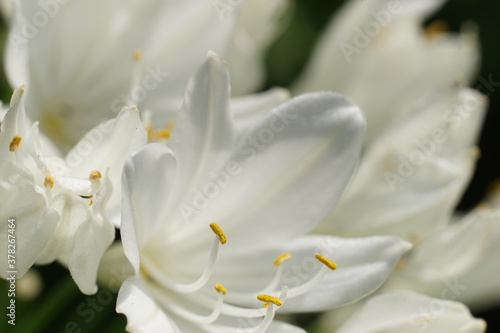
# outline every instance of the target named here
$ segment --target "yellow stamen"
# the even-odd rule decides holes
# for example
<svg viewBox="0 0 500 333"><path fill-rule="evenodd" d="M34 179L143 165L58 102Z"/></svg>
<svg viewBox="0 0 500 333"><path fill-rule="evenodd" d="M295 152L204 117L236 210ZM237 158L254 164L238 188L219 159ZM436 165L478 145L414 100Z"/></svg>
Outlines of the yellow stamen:
<svg viewBox="0 0 500 333"><path fill-rule="evenodd" d="M170 137L174 123L173 121L170 121L165 128L160 129L155 132L157 138L167 139Z"/></svg>
<svg viewBox="0 0 500 333"><path fill-rule="evenodd" d="M219 226L219 225L214 222L212 222L211 224L210 222L210 227L215 234L219 237L219 240L221 244L225 244L227 240L226 236L222 229Z"/></svg>
<svg viewBox="0 0 500 333"><path fill-rule="evenodd" d="M93 204L93 200L91 199L89 202L89 206L91 206Z"/></svg>
<svg viewBox="0 0 500 333"><path fill-rule="evenodd" d="M282 300L278 297L265 294L259 294L258 296L257 294L257 299L263 302L270 303L280 306L283 304Z"/></svg>
<svg viewBox="0 0 500 333"><path fill-rule="evenodd" d="M283 262L293 257L292 256L290 253L282 253L284 254L280 254L274 261L274 265L277 266L278 266Z"/></svg>
<svg viewBox="0 0 500 333"><path fill-rule="evenodd" d="M219 293L223 293L221 294L226 295L227 291L227 289L223 286L220 284L215 284L214 289L215 287L215 290Z"/></svg>
<svg viewBox="0 0 500 333"><path fill-rule="evenodd" d="M269 302L265 302L264 304L263 302L263 308L265 308L269 307L270 303Z"/></svg>
<svg viewBox="0 0 500 333"><path fill-rule="evenodd" d="M95 170L93 170L90 172L89 179L92 180L96 180L102 178L102 176L100 172Z"/></svg>
<svg viewBox="0 0 500 333"><path fill-rule="evenodd" d="M14 136L10 143L9 148L10 151L13 152L17 149L19 149L21 141L22 141L22 136L19 134L18 134Z"/></svg>
<svg viewBox="0 0 500 333"><path fill-rule="evenodd" d="M327 258L321 254L317 253L315 255L316 259L332 270L334 270L337 268L337 264L333 261L332 260Z"/></svg>
<svg viewBox="0 0 500 333"><path fill-rule="evenodd" d="M44 187L48 187L53 188L54 184L54 179L51 175L47 175L45 178L44 183Z"/></svg>
<svg viewBox="0 0 500 333"><path fill-rule="evenodd" d="M143 56L143 53L139 50L134 50L132 54L132 59L136 61L140 60Z"/></svg>
<svg viewBox="0 0 500 333"><path fill-rule="evenodd" d="M440 36L449 31L449 26L447 22L443 20L436 20L428 24L424 31L425 35L432 38Z"/></svg>
<svg viewBox="0 0 500 333"><path fill-rule="evenodd" d="M147 125L146 127L148 139L149 142L154 140L161 139L168 139L170 136L174 125L174 121L169 121L166 125L166 126L155 131L151 125Z"/></svg>

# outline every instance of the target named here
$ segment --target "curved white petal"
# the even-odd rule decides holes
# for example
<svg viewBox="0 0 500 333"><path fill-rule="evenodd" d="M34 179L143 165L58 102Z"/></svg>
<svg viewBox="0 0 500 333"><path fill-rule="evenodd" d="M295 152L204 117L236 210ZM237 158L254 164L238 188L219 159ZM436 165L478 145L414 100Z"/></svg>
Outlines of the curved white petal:
<svg viewBox="0 0 500 333"><path fill-rule="evenodd" d="M124 313L127 317L127 322L126 331L134 333L179 333L181 332L171 320L167 316L164 311L160 308L149 294L147 290L137 278L130 278L124 282L118 295L116 310L119 313Z"/></svg>
<svg viewBox="0 0 500 333"><path fill-rule="evenodd" d="M415 333L419 332L438 333L447 332L480 333L486 331L486 323L482 320L474 318L463 304L440 299L433 298L408 291L402 291L376 295L371 299L348 320L337 332L342 333L391 333L410 332Z"/></svg>
<svg viewBox="0 0 500 333"><path fill-rule="evenodd" d="M357 161L361 144L364 122L359 109L342 96L327 92L318 92L297 97L275 109L263 119L239 142L239 146L221 170L213 170L207 182L196 187L193 200L182 203L186 213L178 224L186 223L190 228L177 228L176 233L168 236L174 240L179 251L184 251L189 244L182 240L188 238L205 239L207 224L212 221L219 223L231 240L243 248L247 246L290 239L311 230L335 204L343 191ZM201 240L197 245L206 246ZM266 234L274 237L261 237Z"/></svg>
<svg viewBox="0 0 500 333"><path fill-rule="evenodd" d="M210 180L209 173L214 172L221 168L234 148L235 137L234 122L229 110L230 87L227 67L223 59L218 55L210 51L206 59L191 78L187 88L183 107L177 119L170 138L168 144L177 158L179 166L179 176L174 191L178 197L177 201L171 202L174 210L178 203L190 199L194 187Z"/></svg>
<svg viewBox="0 0 500 333"><path fill-rule="evenodd" d="M482 309L498 302L500 295L500 283L491 277L500 274L500 269L498 265L500 230L499 209L491 209L479 208L457 222L452 224L435 236L425 240L415 248L415 254L405 259L400 268L388 281L384 287L387 291L393 289L410 288L437 297L460 301L475 309ZM432 251L436 246L436 242L449 245L441 245L439 251ZM425 257L426 253L432 254Z"/></svg>
<svg viewBox="0 0 500 333"><path fill-rule="evenodd" d="M49 244L60 216L54 209L50 207L42 190L34 184L33 175L27 170L13 163L9 163L0 168L0 216L1 220L0 227L0 246L5 253L0 260L1 278L9 276L8 271L17 271L17 277L22 277L35 262L44 248ZM13 262L8 260L8 250L14 250L14 267L9 266ZM8 227L8 222L11 218L15 219L14 228Z"/></svg>
<svg viewBox="0 0 500 333"><path fill-rule="evenodd" d="M317 244L315 250L334 260L338 267L335 271L329 272L315 288L303 296L287 301L283 307L282 312L307 312L322 311L347 304L355 301L367 295L377 289L387 278L400 258L412 245L393 237L374 236L372 237L355 239L323 238L306 238L298 242L304 245L310 242ZM284 283L293 288L293 284L304 279L294 271L293 266L288 275L284 274ZM302 252L296 256L301 260L302 268L307 267L307 257ZM332 243L335 247L319 245ZM317 263L316 268L322 266ZM309 249L309 257L312 255Z"/></svg>
<svg viewBox="0 0 500 333"><path fill-rule="evenodd" d="M81 291L86 294L92 294L98 291L96 283L97 276L97 272L101 258L106 250L111 244L114 238L114 227L100 216L94 216L92 219L85 222L78 228L74 235L74 241L71 255L68 262L68 267L76 283Z"/></svg>
<svg viewBox="0 0 500 333"><path fill-rule="evenodd" d="M349 236L363 236L377 234L389 234L398 236L408 240L417 241L444 227L453 211L472 174L475 163L478 157L477 149L473 148L486 110L486 99L481 94L469 89L454 88L417 106L412 121L404 123L381 136L380 140L367 149L346 194L331 215L323 224L320 230L338 235Z"/></svg>
<svg viewBox="0 0 500 333"><path fill-rule="evenodd" d="M82 224L91 219L90 212L88 208L88 203L82 200L78 196L70 192L64 191L53 198L51 206L60 214L60 218L57 224L57 227L48 245L40 254L37 263L42 264L47 264L58 259L67 265L73 244L73 237L75 233Z"/></svg>
<svg viewBox="0 0 500 333"><path fill-rule="evenodd" d="M121 232L124 251L136 271L139 269L139 250L153 234L155 234L159 225L170 222L163 219L165 214L161 211L165 209L165 203L169 201L177 170L177 162L170 149L159 143L153 143L146 146L133 155L126 163L123 176L123 200L122 225Z"/></svg>
<svg viewBox="0 0 500 333"><path fill-rule="evenodd" d="M293 290L308 282L319 272L323 265L314 257L315 253L320 253L333 260L338 266L335 271L329 271L315 287L303 295L286 299L279 312L308 312L321 311L353 302L372 292L384 282L400 258L412 245L393 237L380 236L348 239L325 236L307 236L265 248L255 247L248 249L240 249L237 244L233 246L229 244L220 250L217 268L211 281L223 283L229 291L225 298L226 302L257 308L259 304L254 295L262 293L263 289L270 284L278 268L272 265L273 260L282 253L290 253L292 258L283 263L284 269L282 277L275 290L269 290L264 293L279 294L281 287L286 286L290 288L289 295L294 294ZM190 267L183 267L188 272Z"/></svg>

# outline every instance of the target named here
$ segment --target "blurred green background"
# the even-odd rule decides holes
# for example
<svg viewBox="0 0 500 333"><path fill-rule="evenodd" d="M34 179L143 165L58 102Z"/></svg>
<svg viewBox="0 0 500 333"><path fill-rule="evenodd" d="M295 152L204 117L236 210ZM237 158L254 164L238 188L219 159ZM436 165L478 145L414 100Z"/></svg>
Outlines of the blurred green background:
<svg viewBox="0 0 500 333"><path fill-rule="evenodd" d="M0 305L2 317L0 321L0 332L58 332L124 332L125 319L114 312L114 300L81 295L66 270L56 264L46 266L37 268L44 280L44 290L40 297L33 301L17 300L17 324L14 330L6 322L4 312L7 303L7 282L0 280ZM289 13L291 20L288 27L271 48L267 56L268 75L267 86L287 86L301 70L310 55L313 45L335 10L341 5L342 1L314 1L296 0L294 12ZM486 79L491 75L495 82L500 81L500 47L499 43L500 29L498 17L500 13L500 2L481 0L452 0L430 19L438 18L446 20L453 31L458 31L461 24L468 20L475 21L479 25L482 50L482 65L480 75ZM481 155L475 175L458 209L467 210L474 206L483 196L490 183L500 177L500 160L498 156L500 141L500 117L498 112L500 105L500 92L494 92L490 97L491 103L480 141ZM474 314L487 320L489 324L488 332L500 332L500 309L492 309L491 311ZM11 90L6 83L3 73L3 68L0 68L0 98L5 102L9 102ZM0 44L4 45L5 35L5 22L0 28ZM302 322L309 322L313 316L301 316L296 319ZM68 325L69 321L75 324Z"/></svg>

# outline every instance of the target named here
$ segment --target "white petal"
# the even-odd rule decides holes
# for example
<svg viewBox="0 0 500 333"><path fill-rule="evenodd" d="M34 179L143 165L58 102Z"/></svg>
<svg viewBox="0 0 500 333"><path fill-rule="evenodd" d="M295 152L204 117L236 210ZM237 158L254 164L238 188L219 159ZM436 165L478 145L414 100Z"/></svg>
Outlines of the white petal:
<svg viewBox="0 0 500 333"><path fill-rule="evenodd" d="M12 96L9 109L7 111L0 125L0 155L2 158L0 161L3 164L15 160L15 154L9 151L9 146L11 141L15 135L21 135L23 140L26 141L26 136L28 136L31 127L28 123L26 118L24 106L24 87L20 87L15 90ZM21 140L21 147L24 148L25 144Z"/></svg>
<svg viewBox="0 0 500 333"><path fill-rule="evenodd" d="M111 244L115 236L113 227L110 222L95 214L91 219L82 223L74 234L72 251L68 263L68 267L73 278L81 291L85 294L92 294L98 291L96 283L97 276L97 272L101 258L106 250Z"/></svg>
<svg viewBox="0 0 500 333"><path fill-rule="evenodd" d="M171 205L176 208L178 202L182 202L188 199L187 197L192 196L193 187L210 180L209 175L210 171L214 172L223 166L234 147L235 135L233 120L229 110L230 87L227 67L221 57L210 51L205 61L198 69L191 79L187 88L183 107L174 127L168 144L174 153L178 161L180 173L174 191L179 198Z"/></svg>
<svg viewBox="0 0 500 333"><path fill-rule="evenodd" d="M404 274L408 274L423 281L441 281L451 277L458 276L463 273L470 270L476 263L482 262L487 254L488 246L491 245L487 241L494 232L497 222L492 218L488 217L488 213L480 211L470 213L458 223L450 224L447 228L436 234L425 239L420 243L415 248L411 255L407 260L407 267Z"/></svg>
<svg viewBox="0 0 500 333"><path fill-rule="evenodd" d="M91 218L87 202L83 200L78 196L70 192L64 191L54 197L51 204L54 209L61 215L55 231L47 247L40 254L37 263L42 264L47 264L57 259L67 265L73 246L74 236L80 225Z"/></svg>
<svg viewBox="0 0 500 333"><path fill-rule="evenodd" d="M433 238L422 242L422 250L416 247L415 258L410 257L402 263L401 269L395 272L384 286L385 290L409 288L437 297L461 301L475 309L483 309L498 302L500 298L500 284L498 280L490 277L500 274L500 268L498 264L500 233L499 210L479 208L461 220L451 225ZM434 251L431 256L422 257L425 253L429 253L438 239L449 244L446 248L441 247L438 252Z"/></svg>
<svg viewBox="0 0 500 333"><path fill-rule="evenodd" d="M66 155L66 161L70 169L68 176L77 177L83 179L88 179L89 175L92 170L96 170L102 173L108 172L113 188L107 212L115 225L119 226L120 221L121 199L121 186L122 172L125 161L130 155L146 144L147 140L147 133L139 117L139 111L135 108L124 109L115 119L103 123L98 126L85 135L71 151Z"/></svg>
<svg viewBox="0 0 500 333"><path fill-rule="evenodd" d="M140 281L136 278L130 278L124 282L118 295L116 310L119 313L124 313L127 317L127 322L126 331L134 333L180 333L180 331L153 299Z"/></svg>
<svg viewBox="0 0 500 333"><path fill-rule="evenodd" d="M240 143L236 152L226 162L225 168L211 175L208 181L196 188L194 200L183 203L194 211L184 216L191 228L179 228L175 236L181 243L177 245L185 249L186 245L183 239L205 235L207 222L216 221L225 231L230 240L242 248L288 240L292 237L301 235L314 227L337 202L356 164L361 144L364 122L359 109L341 96L327 91L300 96L275 109L257 125Z"/></svg>
<svg viewBox="0 0 500 333"><path fill-rule="evenodd" d="M33 182L33 176L29 171L14 164L9 163L0 169L0 215L2 223L0 223L0 246L5 254L0 260L1 277L6 278L8 271L17 270L17 277L23 276L35 262L44 248L49 245L59 219L59 215L54 209L50 207L44 194ZM8 250L15 250L15 269L9 269L7 258ZM7 220L13 217L16 221L14 229L8 227ZM15 245L8 248L8 244ZM8 231L13 229L13 234Z"/></svg>
<svg viewBox="0 0 500 333"><path fill-rule="evenodd" d="M139 266L139 247L145 244L150 237L155 233L159 225L169 223L164 218L165 203L168 202L176 176L177 166L176 160L169 149L161 144L155 143L147 145L128 160L125 166L123 178L123 206L121 235L125 253L136 270Z"/></svg>
<svg viewBox="0 0 500 333"><path fill-rule="evenodd" d="M398 236L408 240L417 241L440 230L447 222L471 177L477 157L477 150L472 148L476 141L485 110L485 97L469 89L453 88L436 98L420 103L411 121L404 122L398 127L386 133L379 141L368 148L346 194L332 214L323 224L321 231L344 236L363 236L377 234L389 234Z"/></svg>
<svg viewBox="0 0 500 333"><path fill-rule="evenodd" d="M380 333L421 332L436 333L449 332L480 333L486 331L486 323L482 320L473 318L468 310L463 304L429 297L408 291L395 292L377 295L370 300L339 329L337 333Z"/></svg>
<svg viewBox="0 0 500 333"><path fill-rule="evenodd" d="M393 237L378 236L355 239L347 239L325 236L307 236L263 249L258 247L247 248L245 253L235 245L232 249L228 240L228 246L221 249L217 268L212 281L223 281L225 287L230 291L226 296L226 301L248 306L256 307L258 303L254 297L242 297L246 294L256 294L269 284L276 273L277 268L272 265L272 261L281 253L291 253L293 257L283 264L286 268L283 274L282 280L278 287L287 286L292 290L311 280L323 266L315 257L315 253L320 253L333 260L339 267L334 271L329 271L320 283L306 294L296 298L286 299L285 304L280 308L280 312L307 312L320 311L344 305L355 301L372 292L384 282L401 256L410 248L410 244Z"/></svg>
<svg viewBox="0 0 500 333"><path fill-rule="evenodd" d="M283 307L284 312L308 312L321 311L344 305L358 300L377 289L387 278L400 258L412 245L393 237L375 236L369 238L350 239L328 238L304 239L302 244L312 243L315 239L316 246L315 250L334 260L338 267L335 271L328 273L318 286L303 296L287 301ZM307 272L307 268L311 267L310 263L316 263L316 269L322 265L309 259L313 255L309 249L308 253L300 253L294 256L301 260L302 267L308 274L310 279L311 271ZM293 267L288 277L289 281L286 281L287 273L283 282L292 288L300 279Z"/></svg>

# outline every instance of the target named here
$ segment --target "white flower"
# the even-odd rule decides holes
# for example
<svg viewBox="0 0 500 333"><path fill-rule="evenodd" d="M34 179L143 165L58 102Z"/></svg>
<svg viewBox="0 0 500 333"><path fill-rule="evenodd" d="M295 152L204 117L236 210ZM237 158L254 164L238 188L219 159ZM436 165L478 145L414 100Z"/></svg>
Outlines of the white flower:
<svg viewBox="0 0 500 333"><path fill-rule="evenodd" d="M398 333L402 332L413 333L421 332L432 333L452 332L475 333L485 332L486 324L483 320L474 318L463 304L446 300L437 299L407 291L395 292L380 294L370 299L335 332L340 333ZM330 331L326 327L325 331Z"/></svg>
<svg viewBox="0 0 500 333"><path fill-rule="evenodd" d="M58 157L46 156L40 147L36 122L30 130L27 124L23 100L24 88L19 88L14 93L10 109L2 120L0 136L0 190L2 194L1 212L2 222L1 227L2 243L7 240L7 218L15 218L17 222L17 246L20 253L16 263L19 278L35 263L43 264L58 260L68 267L75 281L84 293L94 293L97 289L95 282L98 266L101 256L114 239L114 229L111 220L120 223L118 214L121 209L121 176L125 159L146 143L146 132L140 120L136 109L132 108L122 111L117 118L104 123L87 134L64 159ZM6 272L7 258L3 257L0 261L3 277Z"/></svg>
<svg viewBox="0 0 500 333"><path fill-rule="evenodd" d="M76 0L67 2L51 1L25 2L13 1L15 9L11 23L6 55L6 72L12 86L26 84L29 88L27 105L32 118L40 120L41 127L62 149L75 144L81 137L83 132L116 115L123 106L136 105L142 110L151 110L157 124L175 119L182 100L182 93L192 69L201 62L209 48L231 58L234 76L243 76L236 81L242 87L234 89L241 93L255 88L262 80L262 53L272 37L277 18L284 8L283 0L273 0L271 6L262 6L261 2L247 1L240 8L239 3L230 6L221 18L214 1L196 0L187 1L131 0L110 3L97 0L81 1ZM257 27L253 20L255 16L263 20ZM40 24L40 17L46 17L47 24ZM260 68L255 69L250 63Z"/></svg>
<svg viewBox="0 0 500 333"><path fill-rule="evenodd" d="M472 77L477 65L477 44L475 34L468 32L455 36L441 32L430 35L420 32L421 21L443 1L401 2L401 11L390 14L388 1L352 1L331 24L331 30L325 36L309 68L296 87L298 91L321 88L337 89L347 94L362 106L367 115L369 137L358 169L346 193L335 210L319 230L344 236L395 235L415 243L415 248L401 261L396 271L382 288L386 290L399 289L412 289L440 298L457 299L476 309L483 308L499 300L500 286L492 276L500 273L500 266L495 258L498 254L498 207L476 210L463 217L453 216L453 211L470 179L479 154L475 146L487 105L487 98L476 91L463 87ZM363 29L375 23L381 25L379 19L389 19L388 23L357 52L350 54L348 64L340 46L356 42L357 27Z"/></svg>
<svg viewBox="0 0 500 333"><path fill-rule="evenodd" d="M236 11L224 20L220 20L210 1L134 1L106 2L93 0L87 1L52 2L48 7L47 2L13 2L18 8L14 10L6 56L6 71L12 86L26 84L29 88L27 105L31 116L40 120L42 129L59 143L74 145L85 131L114 116L124 106L141 102L141 108L168 110L169 101L181 94L191 70L201 61L209 48L224 52L229 39ZM42 26L36 18L42 15L47 17L48 23ZM174 102L174 110L179 105Z"/></svg>
<svg viewBox="0 0 500 333"><path fill-rule="evenodd" d="M134 269L134 276L125 281L119 292L117 310L128 317L127 329L134 332L220 332L231 331L265 332L271 324L269 332L297 332L301 330L279 322L271 323L275 312L317 311L355 301L377 288L409 244L392 237L374 237L363 239L342 239L326 236L304 236L338 201L357 160L362 140L363 120L358 109L340 95L322 92L301 96L272 110L244 135L239 137L229 109L229 82L227 68L218 56L211 53L188 84L183 108L175 124L167 147L159 143L150 144L135 154L126 165L124 173L124 200L121 232L124 251ZM273 303L263 310L256 294L267 294L260 299ZM337 264L320 255L314 260L315 251L331 257ZM271 260L283 253L276 262L279 267L273 267ZM334 169L337 177L328 177ZM338 265L334 273L328 270Z"/></svg>
<svg viewBox="0 0 500 333"><path fill-rule="evenodd" d="M463 33L456 35L442 31L444 22L434 22L425 33L421 27L423 22L446 1L378 0L369 0L365 1L351 0L335 15L319 42L304 72L295 84L292 90L297 93L324 89L337 91L346 95L362 108L367 118L367 133L364 141L369 144L375 141L380 134L391 128L401 126L414 114L410 108L428 95L434 96L458 81L467 84L475 74L479 58L476 32L465 29Z"/></svg>
<svg viewBox="0 0 500 333"><path fill-rule="evenodd" d="M363 156L358 169L345 195L335 210L322 226L321 230L345 236L365 236L379 234L396 235L404 239L416 242L439 231L449 223L450 217L472 174L478 155L475 145L485 112L487 101L484 96L470 89L456 87L452 87L436 98L429 99L412 109L416 115L406 126L396 127L386 131L377 141L368 146Z"/></svg>

